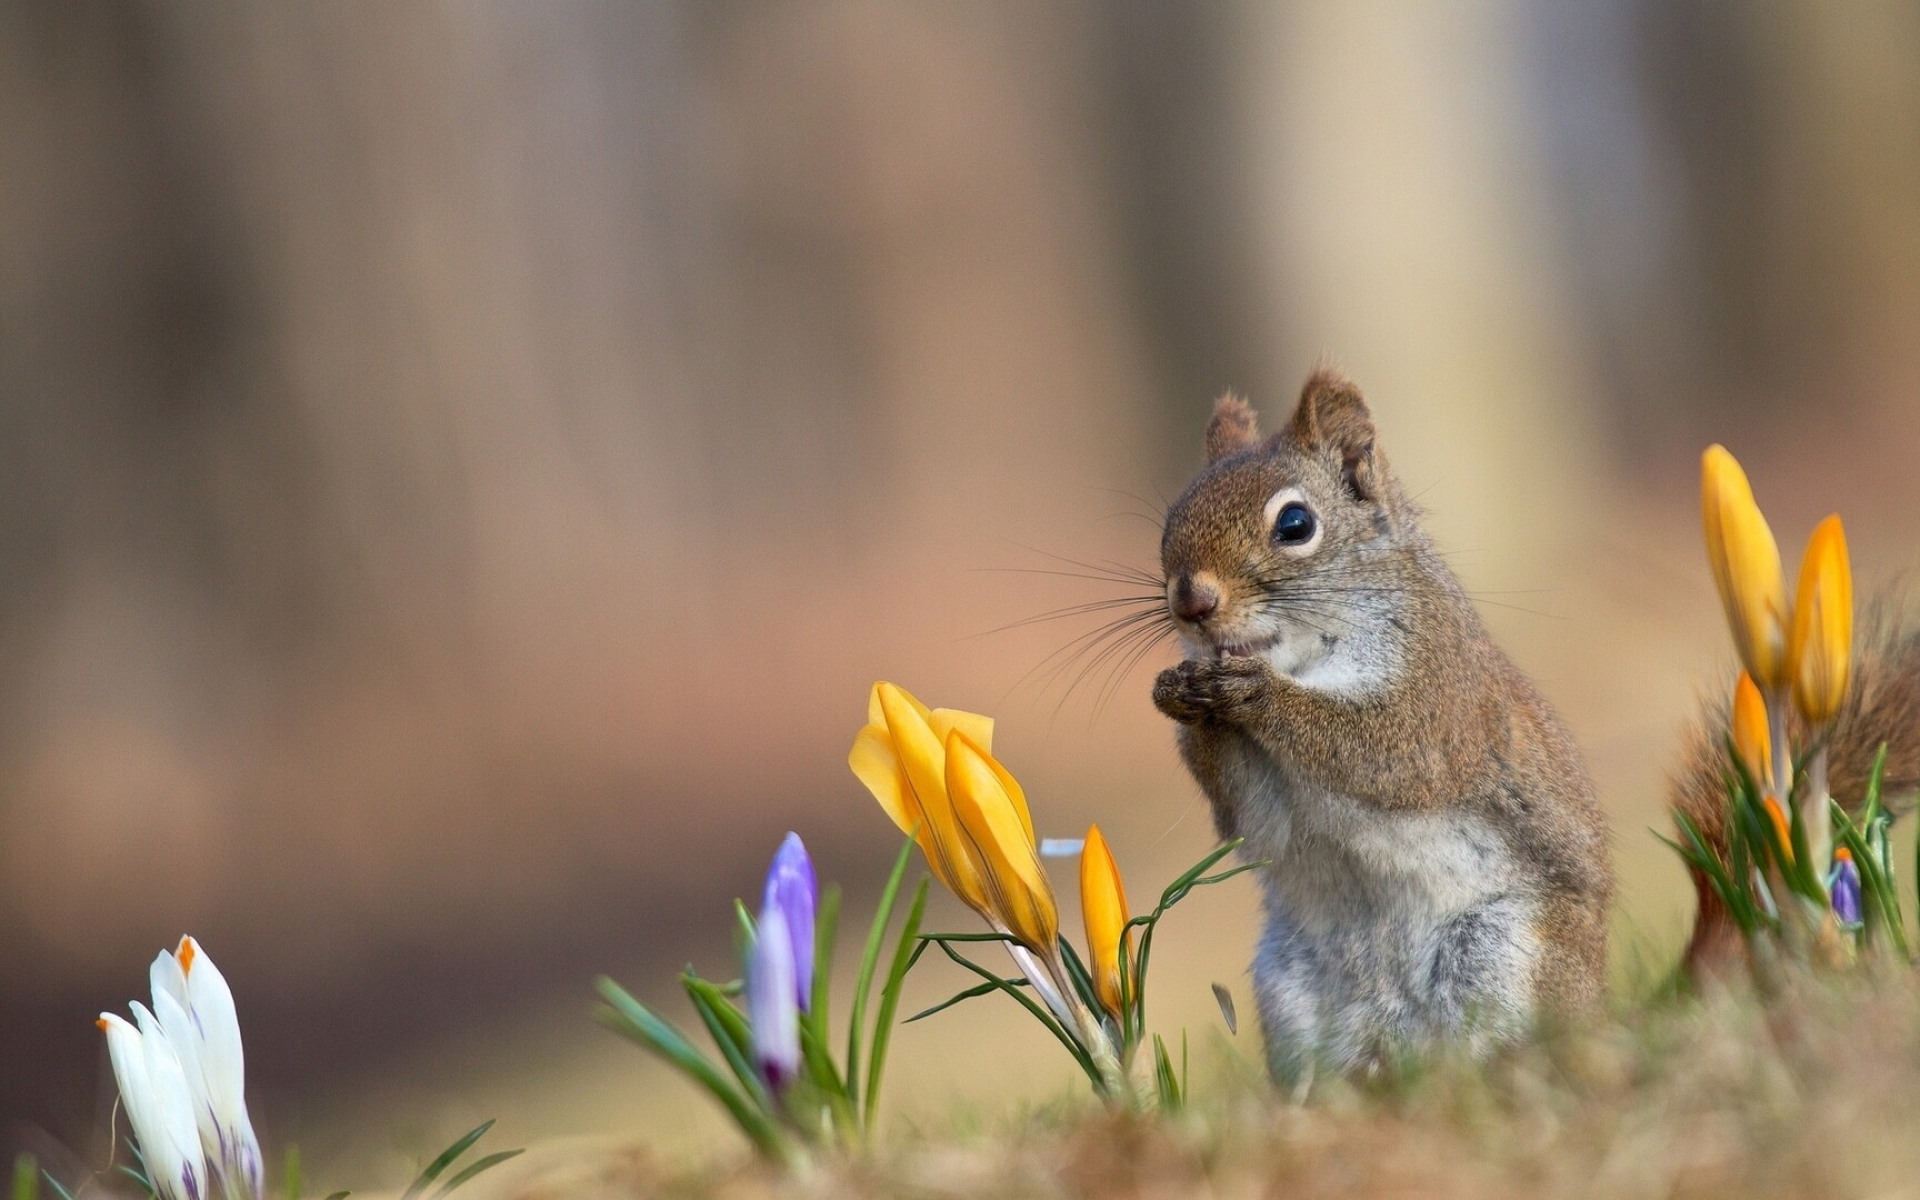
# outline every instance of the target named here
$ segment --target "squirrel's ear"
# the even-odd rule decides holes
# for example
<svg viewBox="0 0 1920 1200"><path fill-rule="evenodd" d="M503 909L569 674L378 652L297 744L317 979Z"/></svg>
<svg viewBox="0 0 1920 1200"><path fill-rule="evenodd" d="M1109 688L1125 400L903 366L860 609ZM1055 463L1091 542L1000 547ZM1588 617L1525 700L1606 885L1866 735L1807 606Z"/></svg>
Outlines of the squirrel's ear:
<svg viewBox="0 0 1920 1200"><path fill-rule="evenodd" d="M1327 450L1339 458L1349 488L1362 500L1379 500L1382 487L1382 471L1371 414L1357 386L1337 372L1324 368L1315 371L1305 383L1288 432L1299 448Z"/></svg>
<svg viewBox="0 0 1920 1200"><path fill-rule="evenodd" d="M1251 447L1259 443L1258 418L1254 410L1245 400L1230 391L1216 400L1212 415L1206 427L1204 443L1207 462L1211 464L1234 453Z"/></svg>

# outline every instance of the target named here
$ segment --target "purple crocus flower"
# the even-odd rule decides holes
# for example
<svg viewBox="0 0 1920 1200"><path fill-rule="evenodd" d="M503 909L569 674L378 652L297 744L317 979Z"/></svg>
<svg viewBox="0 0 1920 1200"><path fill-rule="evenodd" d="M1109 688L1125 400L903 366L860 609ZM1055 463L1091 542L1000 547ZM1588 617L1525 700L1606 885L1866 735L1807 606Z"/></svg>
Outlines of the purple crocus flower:
<svg viewBox="0 0 1920 1200"><path fill-rule="evenodd" d="M1828 883L1834 915L1843 926L1859 926L1862 921L1861 876L1849 850L1843 847L1835 851L1835 862Z"/></svg>
<svg viewBox="0 0 1920 1200"><path fill-rule="evenodd" d="M767 913L777 911L783 919L784 936L789 940L795 1000L801 1011L809 1011L814 972L815 913L817 900L817 881L807 850L797 834L789 832L774 857L765 881L760 922L764 939Z"/></svg>
<svg viewBox="0 0 1920 1200"><path fill-rule="evenodd" d="M756 1063L764 1079L777 1095L797 1076L801 1055L794 950L795 943L782 907L770 902L760 913L755 938L747 953L746 987L749 1024Z"/></svg>

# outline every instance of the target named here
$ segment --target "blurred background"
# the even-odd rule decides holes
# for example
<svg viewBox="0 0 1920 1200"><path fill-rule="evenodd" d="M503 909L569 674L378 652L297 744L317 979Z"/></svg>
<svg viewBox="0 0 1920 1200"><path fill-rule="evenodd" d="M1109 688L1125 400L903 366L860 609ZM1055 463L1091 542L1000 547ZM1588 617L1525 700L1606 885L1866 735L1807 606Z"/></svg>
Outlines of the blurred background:
<svg viewBox="0 0 1920 1200"><path fill-rule="evenodd" d="M863 920L897 838L843 764L874 678L1000 718L999 749L1056 837L1100 819L1139 899L1208 848L1210 828L1147 691L1168 653L1061 664L1093 618L1002 626L1124 593L1074 564L1155 564L1158 509L1192 471L1211 398L1238 388L1277 425L1312 366L1337 363L1368 391L1393 458L1501 639L1563 709L1598 772L1621 864L1620 976L1662 968L1690 918L1682 874L1651 836L1675 728L1727 659L1697 533L1697 453L1722 439L1746 462L1790 562L1818 517L1842 510L1862 577L1894 577L1920 550L1920 9L1910 3L1480 0L1456 4L1189 3L339 3L262 5L12 0L0 5L0 1089L0 1137L73 1179L102 1162L111 1096L93 1015L144 993L146 962L189 930L221 964L239 998L257 1117L271 1148L300 1142L312 1180L345 1188L399 1178L405 1154L492 1115L511 1144L575 1133L675 1144L712 1127L693 1092L589 1021L591 978L608 971L671 1012L674 969L726 970L730 897L751 893L781 833L798 828ZM900 1034L894 1086L904 1120L1073 1086L1043 1036L982 1001ZM1244 991L1252 890L1227 886L1172 917L1156 970L1161 1020L1217 1028L1207 983ZM929 969L908 1002L960 986Z"/></svg>

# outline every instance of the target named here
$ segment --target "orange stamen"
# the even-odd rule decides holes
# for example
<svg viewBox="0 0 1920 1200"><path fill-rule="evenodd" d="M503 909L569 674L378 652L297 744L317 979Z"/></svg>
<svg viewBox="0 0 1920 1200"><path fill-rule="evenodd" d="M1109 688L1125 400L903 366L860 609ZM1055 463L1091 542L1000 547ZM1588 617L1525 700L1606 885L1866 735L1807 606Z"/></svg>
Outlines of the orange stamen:
<svg viewBox="0 0 1920 1200"><path fill-rule="evenodd" d="M182 938L177 952L177 956L184 976L190 972L195 956L196 946L191 936Z"/></svg>

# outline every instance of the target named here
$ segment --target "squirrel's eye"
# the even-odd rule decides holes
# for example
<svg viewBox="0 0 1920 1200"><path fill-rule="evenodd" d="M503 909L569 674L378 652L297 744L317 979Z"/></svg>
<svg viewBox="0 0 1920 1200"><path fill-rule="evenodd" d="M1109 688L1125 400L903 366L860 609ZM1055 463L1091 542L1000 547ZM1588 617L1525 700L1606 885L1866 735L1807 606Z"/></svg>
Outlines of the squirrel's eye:
<svg viewBox="0 0 1920 1200"><path fill-rule="evenodd" d="M1295 501L1284 506L1277 516L1274 527L1273 537L1276 542L1283 545L1297 545L1312 539L1317 527L1315 515L1304 505Z"/></svg>

